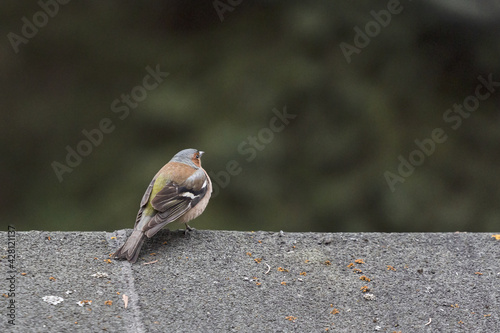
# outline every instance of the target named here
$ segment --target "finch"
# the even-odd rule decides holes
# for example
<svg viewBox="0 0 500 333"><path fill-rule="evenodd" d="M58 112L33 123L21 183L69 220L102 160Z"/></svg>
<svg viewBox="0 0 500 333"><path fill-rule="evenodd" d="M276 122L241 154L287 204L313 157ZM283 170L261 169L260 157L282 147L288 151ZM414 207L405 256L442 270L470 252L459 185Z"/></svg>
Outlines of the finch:
<svg viewBox="0 0 500 333"><path fill-rule="evenodd" d="M170 161L159 170L152 180L142 198L133 231L124 244L114 254L115 259L126 259L132 263L136 262L141 248L145 239L153 236L161 229L168 224L175 221L185 224L187 230L193 230L187 223L202 214L206 207L211 196L212 184L207 172L201 166L201 157L205 152L194 149L184 149L176 154Z"/></svg>

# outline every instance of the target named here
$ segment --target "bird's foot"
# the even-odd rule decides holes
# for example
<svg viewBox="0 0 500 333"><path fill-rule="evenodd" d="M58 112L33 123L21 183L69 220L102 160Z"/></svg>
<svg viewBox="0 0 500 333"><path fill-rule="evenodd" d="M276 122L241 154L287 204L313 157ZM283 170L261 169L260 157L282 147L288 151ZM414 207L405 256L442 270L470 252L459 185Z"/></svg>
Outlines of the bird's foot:
<svg viewBox="0 0 500 333"><path fill-rule="evenodd" d="M185 224L186 228L184 232L185 235L187 235L189 231L190 232L195 230L197 229L190 227L187 223Z"/></svg>

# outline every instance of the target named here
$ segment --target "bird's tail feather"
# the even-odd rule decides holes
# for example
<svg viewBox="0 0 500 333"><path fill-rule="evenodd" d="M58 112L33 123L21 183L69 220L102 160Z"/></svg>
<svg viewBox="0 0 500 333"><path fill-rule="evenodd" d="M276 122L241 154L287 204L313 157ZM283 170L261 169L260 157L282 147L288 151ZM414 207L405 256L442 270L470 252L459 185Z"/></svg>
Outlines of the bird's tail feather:
<svg viewBox="0 0 500 333"><path fill-rule="evenodd" d="M122 247L119 248L114 254L114 258L120 258L127 259L129 262L134 263L136 262L140 252L141 248L146 237L141 230L134 230Z"/></svg>

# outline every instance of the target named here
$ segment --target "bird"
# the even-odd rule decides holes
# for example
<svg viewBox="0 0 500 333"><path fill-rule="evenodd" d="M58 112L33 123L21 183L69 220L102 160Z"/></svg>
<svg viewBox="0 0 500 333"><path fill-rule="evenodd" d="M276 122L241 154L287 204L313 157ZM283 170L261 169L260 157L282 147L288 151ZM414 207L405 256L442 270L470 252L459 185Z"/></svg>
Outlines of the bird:
<svg viewBox="0 0 500 333"><path fill-rule="evenodd" d="M189 148L180 151L166 164L161 168L153 178L142 198L133 231L126 241L113 255L115 259L127 259L131 264L136 262L145 239L153 237L158 231L168 224L175 221L186 225L186 232L193 230L187 223L202 214L210 199L212 191L212 183L208 174L201 166L201 158L204 152L193 148Z"/></svg>

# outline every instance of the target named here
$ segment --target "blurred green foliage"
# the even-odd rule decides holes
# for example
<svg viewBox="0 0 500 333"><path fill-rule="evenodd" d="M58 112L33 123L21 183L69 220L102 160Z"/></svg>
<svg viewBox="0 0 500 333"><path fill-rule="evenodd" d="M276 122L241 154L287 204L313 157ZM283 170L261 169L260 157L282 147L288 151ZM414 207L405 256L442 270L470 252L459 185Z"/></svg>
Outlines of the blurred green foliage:
<svg viewBox="0 0 500 333"><path fill-rule="evenodd" d="M129 2L115 1L72 2L59 6L57 13L15 52L8 33L22 34L23 16L30 21L41 8L36 2L4 2L0 4L1 30L0 56L2 101L0 220L21 230L110 230L133 227L140 199L154 174L179 150L190 147L204 150L203 167L218 175L234 160L241 168L211 201L205 213L191 225L201 229L316 231L497 231L500 216L499 129L500 86L454 131L443 119L444 112L474 93L480 75L500 81L499 11L485 10L491 16L467 15L451 6L435 6L432 2L401 2L402 10L347 62L339 44L354 44L356 26L362 30L374 17L369 12L387 9L387 1L246 1L224 13L222 23L212 1ZM429 138L434 128L443 128L448 138L402 183L397 183L392 192L383 174L387 171L397 174L400 154L406 159L417 147L414 141ZM85 137L81 131L97 129L103 118L109 118L114 127L70 173L64 173L60 182L51 164L55 161L66 165L67 145L74 150ZM142 85L148 66L170 74L126 115L112 111L112 102ZM271 138L267 130L276 110L297 116ZM251 137L261 133L260 146L252 160L237 147L250 147Z"/></svg>

